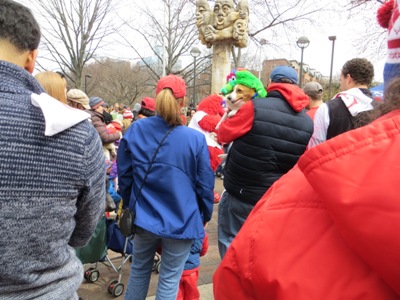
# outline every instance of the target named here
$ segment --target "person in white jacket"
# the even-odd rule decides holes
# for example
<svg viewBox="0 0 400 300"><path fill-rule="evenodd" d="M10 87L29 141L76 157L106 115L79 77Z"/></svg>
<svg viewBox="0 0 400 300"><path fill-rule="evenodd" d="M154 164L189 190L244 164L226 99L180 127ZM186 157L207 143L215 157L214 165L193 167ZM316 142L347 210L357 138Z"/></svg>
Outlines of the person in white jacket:
<svg viewBox="0 0 400 300"><path fill-rule="evenodd" d="M368 88L372 81L374 76L374 67L366 58L355 58L346 62L342 68L340 78L340 86L341 92L336 95L329 101L319 106L314 118L314 132L309 142L308 148L313 147L323 142L340 134L358 127L364 113L374 108L375 104L371 93Z"/></svg>

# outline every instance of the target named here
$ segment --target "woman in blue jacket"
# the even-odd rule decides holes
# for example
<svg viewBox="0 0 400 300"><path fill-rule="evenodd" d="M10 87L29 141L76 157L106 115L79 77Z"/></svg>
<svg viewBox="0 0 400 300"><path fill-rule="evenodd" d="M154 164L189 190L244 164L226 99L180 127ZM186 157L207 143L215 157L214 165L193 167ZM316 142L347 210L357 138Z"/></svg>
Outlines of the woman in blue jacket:
<svg viewBox="0 0 400 300"><path fill-rule="evenodd" d="M129 209L136 212L134 223L136 227L134 242L132 267L126 295L126 299L145 299L148 291L154 256L158 245L162 246L163 254L157 290L157 299L175 300L181 275L194 239L204 238L204 225L211 219L213 204L214 175L210 166L207 145L204 137L201 133L182 125L181 111L186 93L186 85L182 78L174 75L169 75L160 79L156 87L156 116L138 120L132 124L124 136L119 147L117 158L120 194L123 199L129 202ZM159 145L165 136L165 140ZM166 135L171 128L170 134Z"/></svg>

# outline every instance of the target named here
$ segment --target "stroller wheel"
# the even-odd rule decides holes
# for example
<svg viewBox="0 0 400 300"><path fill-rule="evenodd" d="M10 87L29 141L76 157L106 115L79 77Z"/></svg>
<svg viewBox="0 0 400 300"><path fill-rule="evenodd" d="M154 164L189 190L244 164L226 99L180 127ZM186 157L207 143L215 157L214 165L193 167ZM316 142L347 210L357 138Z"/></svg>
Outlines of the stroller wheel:
<svg viewBox="0 0 400 300"><path fill-rule="evenodd" d="M108 291L111 295L112 294L115 287L119 282L118 280L112 280L108 286Z"/></svg>
<svg viewBox="0 0 400 300"><path fill-rule="evenodd" d="M157 268L157 265L158 261L154 260L153 263L152 271L155 272Z"/></svg>
<svg viewBox="0 0 400 300"><path fill-rule="evenodd" d="M88 281L89 280L89 276L92 270L96 270L94 268L91 268L87 269L84 273L84 279Z"/></svg>
<svg viewBox="0 0 400 300"><path fill-rule="evenodd" d="M118 285L118 280L114 280L110 282L108 288L108 292L111 294L113 294L113 290L116 285L117 283Z"/></svg>
<svg viewBox="0 0 400 300"><path fill-rule="evenodd" d="M114 297L118 297L123 294L124 290L124 286L123 284L118 282L119 281L112 281L109 286L108 289L109 293L113 295Z"/></svg>
<svg viewBox="0 0 400 300"><path fill-rule="evenodd" d="M156 273L160 273L161 264L161 260L160 260L158 261L157 261L155 269Z"/></svg>
<svg viewBox="0 0 400 300"><path fill-rule="evenodd" d="M100 275L100 272L99 271L94 269L95 270L91 270L88 276L87 282L88 280L90 283L94 283L95 282L99 279Z"/></svg>
<svg viewBox="0 0 400 300"><path fill-rule="evenodd" d="M159 263L160 259L161 258L157 255L156 255L153 260L153 265L152 270L154 273L157 269L157 264Z"/></svg>

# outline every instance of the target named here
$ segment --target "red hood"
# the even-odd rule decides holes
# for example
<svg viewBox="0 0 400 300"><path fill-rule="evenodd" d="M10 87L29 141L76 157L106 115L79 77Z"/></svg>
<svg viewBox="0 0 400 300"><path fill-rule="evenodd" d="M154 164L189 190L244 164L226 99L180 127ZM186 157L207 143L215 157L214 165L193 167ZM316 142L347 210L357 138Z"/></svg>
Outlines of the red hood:
<svg viewBox="0 0 400 300"><path fill-rule="evenodd" d="M307 95L297 86L292 84L280 83L271 83L267 88L267 92L269 93L272 91L276 91L282 94L282 95L292 108L297 112L298 112L305 108L309 103L309 99Z"/></svg>
<svg viewBox="0 0 400 300"><path fill-rule="evenodd" d="M310 149L299 159L298 164L307 179L319 196L341 234L351 248L387 283L400 295L400 256L400 241L399 237L400 225L400 220L399 216L400 206L398 191L399 179L396 175L400 169L400 163L398 159L398 150L400 146L400 110L395 110L382 117L370 124L338 136Z"/></svg>

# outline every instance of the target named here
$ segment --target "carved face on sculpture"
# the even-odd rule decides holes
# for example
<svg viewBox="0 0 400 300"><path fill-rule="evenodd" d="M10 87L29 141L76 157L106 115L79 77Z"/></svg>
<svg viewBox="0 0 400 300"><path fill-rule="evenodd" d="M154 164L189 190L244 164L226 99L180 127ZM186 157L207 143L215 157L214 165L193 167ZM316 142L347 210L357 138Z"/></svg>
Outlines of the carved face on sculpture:
<svg viewBox="0 0 400 300"><path fill-rule="evenodd" d="M234 41L234 45L240 48L243 48L247 46L248 42L248 31L247 20L240 19L235 22L235 23L233 27L232 37Z"/></svg>
<svg viewBox="0 0 400 300"><path fill-rule="evenodd" d="M227 22L228 15L235 11L234 8L234 4L232 0L217 0L214 7L214 14L215 18L214 20L214 24L213 24L216 29L223 29L228 27L232 25L230 20Z"/></svg>
<svg viewBox="0 0 400 300"><path fill-rule="evenodd" d="M198 0L196 3L196 22L197 26L208 25L210 21L210 19L211 11L207 0Z"/></svg>
<svg viewBox="0 0 400 300"><path fill-rule="evenodd" d="M242 19L240 19L235 22L233 32L233 38L236 40L242 40L247 32L248 30L247 21Z"/></svg>

